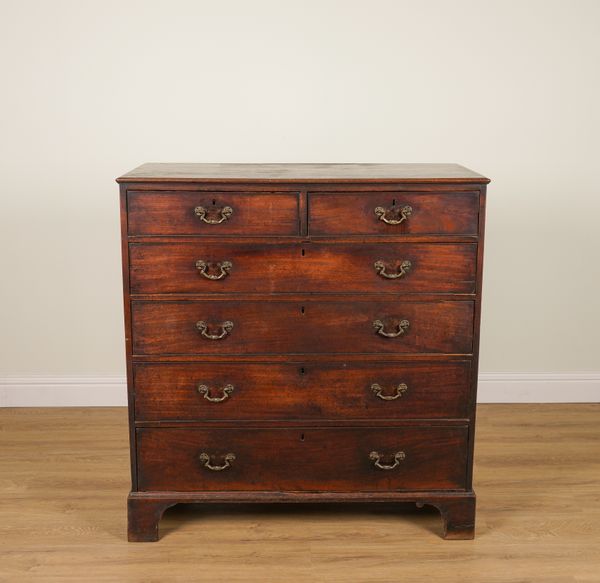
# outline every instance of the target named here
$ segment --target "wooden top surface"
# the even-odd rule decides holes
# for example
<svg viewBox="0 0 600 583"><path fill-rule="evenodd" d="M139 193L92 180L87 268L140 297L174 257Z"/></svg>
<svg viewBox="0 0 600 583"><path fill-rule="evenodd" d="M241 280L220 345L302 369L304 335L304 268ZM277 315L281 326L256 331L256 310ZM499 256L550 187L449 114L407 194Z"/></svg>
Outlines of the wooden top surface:
<svg viewBox="0 0 600 583"><path fill-rule="evenodd" d="M273 183L306 183L380 182L471 183L488 183L489 179L458 164L425 164L421 163L393 164L211 164L189 163L146 163L119 177L116 182L195 182L199 181L223 183L244 182Z"/></svg>

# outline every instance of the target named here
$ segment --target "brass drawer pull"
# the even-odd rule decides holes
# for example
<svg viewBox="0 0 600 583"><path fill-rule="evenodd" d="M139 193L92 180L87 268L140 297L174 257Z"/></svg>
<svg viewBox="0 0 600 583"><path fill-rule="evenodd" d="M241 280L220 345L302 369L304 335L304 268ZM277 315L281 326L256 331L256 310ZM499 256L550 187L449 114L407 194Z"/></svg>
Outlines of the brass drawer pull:
<svg viewBox="0 0 600 583"><path fill-rule="evenodd" d="M403 451L396 452L393 457L394 460L392 464L382 464L380 460L382 456L376 451L371 451L368 457L374 462L374 466L378 469L383 470L393 470L399 465L401 461L405 460L406 456Z"/></svg>
<svg viewBox="0 0 600 583"><path fill-rule="evenodd" d="M236 458L235 454L229 453L223 456L224 464L220 465L212 465L210 462L210 457L211 457L208 453L202 452L199 456L199 460L204 463L204 467L212 471L221 471L230 468L232 463Z"/></svg>
<svg viewBox="0 0 600 583"><path fill-rule="evenodd" d="M382 221L391 225L396 225L401 223L409 218L413 211L412 207L407 205L400 207L393 206L386 209L383 207L376 207L374 210L375 215ZM399 218L388 218L388 215L395 216Z"/></svg>
<svg viewBox="0 0 600 583"><path fill-rule="evenodd" d="M390 279L396 279L400 278L410 271L412 264L409 260L402 261L400 265L397 269L396 273L388 273L386 270L386 264L381 260L379 260L374 263L374 267L378 275L385 278Z"/></svg>
<svg viewBox="0 0 600 583"><path fill-rule="evenodd" d="M229 398L229 397L234 390L234 385L228 384L221 388L222 395L218 397L212 397L210 394L210 390L208 386L203 384L200 384L197 389L200 394L204 396L204 398L210 402L217 403L224 401Z"/></svg>
<svg viewBox="0 0 600 583"><path fill-rule="evenodd" d="M408 390L408 386L404 383L399 384L396 388L395 394L391 395L383 395L383 388L379 384L375 383L371 385L371 389L375 394L380 399L388 401L395 400L399 398Z"/></svg>
<svg viewBox="0 0 600 583"><path fill-rule="evenodd" d="M395 338L403 335L410 325L410 322L407 320L401 320L397 326L397 331L393 332L385 332L385 324L380 320L374 320L372 324L376 330L378 334L384 337L389 338Z"/></svg>
<svg viewBox="0 0 600 583"><path fill-rule="evenodd" d="M225 338L232 330L235 324L231 321L226 321L220 324L221 331L216 334L212 334L208 332L208 324L204 321L199 321L196 323L196 327L200 332L203 337L210 340L219 340Z"/></svg>
<svg viewBox="0 0 600 583"><path fill-rule="evenodd" d="M216 264L210 264L211 265L215 265L219 272L216 274L209 273L209 264L203 260L198 260L195 265L201 274L206 278L210 280L220 280L229 275L231 270L233 266L232 262L228 261L217 262Z"/></svg>
<svg viewBox="0 0 600 583"><path fill-rule="evenodd" d="M194 210L196 216L200 218L204 222L208 224L218 224L222 223L230 218L233 213L233 208L229 206L225 206L220 209L219 210L217 217L208 217L208 213L206 208L201 206L196 206Z"/></svg>

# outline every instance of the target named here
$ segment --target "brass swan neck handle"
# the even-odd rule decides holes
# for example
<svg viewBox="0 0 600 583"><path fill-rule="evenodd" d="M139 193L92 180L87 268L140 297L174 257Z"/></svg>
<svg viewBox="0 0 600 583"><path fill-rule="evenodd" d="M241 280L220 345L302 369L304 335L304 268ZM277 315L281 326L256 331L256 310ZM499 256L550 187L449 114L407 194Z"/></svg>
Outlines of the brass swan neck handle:
<svg viewBox="0 0 600 583"><path fill-rule="evenodd" d="M231 321L224 321L219 325L220 329L219 333L210 333L208 330L208 324L204 321L199 321L196 323L196 327L200 332L203 337L209 340L219 340L224 338L231 333L234 327L234 323Z"/></svg>
<svg viewBox="0 0 600 583"><path fill-rule="evenodd" d="M198 459L203 463L204 467L212 471L222 471L227 469L231 467L231 462L233 462L236 458L235 454L231 453L228 453L223 456L224 463L221 465L215 465L210 463L211 457L207 452L201 452Z"/></svg>
<svg viewBox="0 0 600 583"><path fill-rule="evenodd" d="M412 207L408 205L398 207L394 206L386 208L379 206L374 209L374 212L378 219L389 225L397 225L407 220L411 216L413 211Z"/></svg>
<svg viewBox="0 0 600 583"><path fill-rule="evenodd" d="M220 389L221 396L217 397L211 396L211 390L207 385L201 384L197 388L198 393L200 393L207 401L215 403L219 403L224 401L228 399L234 390L234 386L232 384L228 384L224 386Z"/></svg>
<svg viewBox="0 0 600 583"><path fill-rule="evenodd" d="M374 267L377 274L384 278L389 279L396 279L400 278L405 275L411 270L412 266L411 261L407 260L403 260L398 268L396 268L396 272L388 273L386 264L381 260L379 260L374 263Z"/></svg>
<svg viewBox="0 0 600 583"><path fill-rule="evenodd" d="M369 455L370 460L374 461L374 465L377 469L384 470L392 470L398 467L401 461L405 461L406 455L403 451L399 451L393 454L393 462L390 464L381 463L382 456L376 451L372 451Z"/></svg>
<svg viewBox="0 0 600 583"><path fill-rule="evenodd" d="M210 280L221 280L230 274L233 264L231 261L224 261L211 264L203 260L198 260L195 265L201 275ZM210 273L216 266L217 273Z"/></svg>
<svg viewBox="0 0 600 583"><path fill-rule="evenodd" d="M216 224L220 224L228 220L232 216L233 212L233 208L229 206L225 206L221 208L214 209L217 211L216 216L209 215L208 209L202 206L197 206L194 210L195 215L202 221L205 223L214 225Z"/></svg>
<svg viewBox="0 0 600 583"><path fill-rule="evenodd" d="M384 337L389 338L395 338L400 336L404 334L411 324L408 320L404 319L399 322L396 327L396 331L392 332L385 332L385 324L381 320L377 319L378 320L374 320L372 324L378 334Z"/></svg>
<svg viewBox="0 0 600 583"><path fill-rule="evenodd" d="M384 389L378 384L374 382L371 386L371 389L376 396L381 399L387 401L395 400L399 398L404 395L407 391L408 387L405 383L401 383L397 386L394 394L390 395L384 395Z"/></svg>

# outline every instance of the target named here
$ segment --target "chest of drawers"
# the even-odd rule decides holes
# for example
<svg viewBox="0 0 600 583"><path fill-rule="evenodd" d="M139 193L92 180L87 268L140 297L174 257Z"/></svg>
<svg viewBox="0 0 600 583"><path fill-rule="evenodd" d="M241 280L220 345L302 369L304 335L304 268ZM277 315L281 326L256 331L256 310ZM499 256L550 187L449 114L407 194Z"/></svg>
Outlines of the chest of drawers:
<svg viewBox="0 0 600 583"><path fill-rule="evenodd" d="M248 164L146 164L119 178L121 197L122 240L132 484L128 500L128 529L130 541L153 541L158 539L158 523L165 509L177 503L251 502L411 502L438 507L443 517L445 538L473 538L475 506L472 477L486 178L457 165L419 164Z"/></svg>

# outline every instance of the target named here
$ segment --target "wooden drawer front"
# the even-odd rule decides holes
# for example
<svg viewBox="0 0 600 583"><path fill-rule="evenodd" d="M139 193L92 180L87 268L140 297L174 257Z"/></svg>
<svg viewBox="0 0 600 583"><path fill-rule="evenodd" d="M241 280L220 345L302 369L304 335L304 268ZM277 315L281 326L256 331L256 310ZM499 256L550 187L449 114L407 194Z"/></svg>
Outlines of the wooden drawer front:
<svg viewBox="0 0 600 583"><path fill-rule="evenodd" d="M294 193L273 193L255 194L220 192L137 192L133 191L128 193L128 231L130 235L191 235L210 236L233 235L297 235L299 231L298 196ZM202 214L200 208L205 210L204 220ZM232 209L230 214L226 208Z"/></svg>
<svg viewBox="0 0 600 583"><path fill-rule="evenodd" d="M343 234L356 235L377 234L384 235L433 234L476 235L478 231L479 196L476 192L450 193L382 192L366 192L362 193L330 194L309 193L309 232L313 235L326 235ZM375 209L384 209L383 219L399 222L402 218L401 208L410 207L411 211L404 220L398 224L388 224L379 218L380 211L376 214Z"/></svg>
<svg viewBox="0 0 600 583"><path fill-rule="evenodd" d="M155 244L130 244L131 293L288 292L336 292L342 290L355 293L366 292L392 293L407 292L474 293L476 276L476 244L433 244L381 243L360 245L315 243L299 244L230 244L206 243Z"/></svg>
<svg viewBox="0 0 600 583"><path fill-rule="evenodd" d="M351 419L466 418L470 392L470 362L463 361L443 363L373 363L297 364L153 364L139 364L134 367L137 420L212 420Z"/></svg>
<svg viewBox="0 0 600 583"><path fill-rule="evenodd" d="M210 491L229 490L260 491L361 491L461 489L465 487L468 427L385 428L308 428L304 429L274 428L269 429L249 428L202 429L198 428L143 428L137 430L138 464L138 486L140 490ZM372 452L379 454L379 464L385 467L396 465L393 469L378 469ZM235 458L225 459L226 454L233 454ZM206 468L206 463L216 469Z"/></svg>
<svg viewBox="0 0 600 583"><path fill-rule="evenodd" d="M299 353L446 353L469 354L472 349L473 317L473 301L421 302L381 301L305 301L280 301L208 300L204 301L160 302L132 301L133 341L133 354L138 355L212 355ZM383 337L380 331L397 337Z"/></svg>

